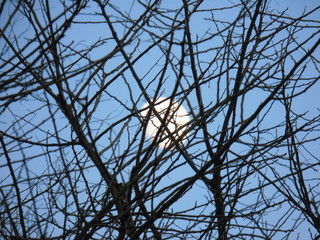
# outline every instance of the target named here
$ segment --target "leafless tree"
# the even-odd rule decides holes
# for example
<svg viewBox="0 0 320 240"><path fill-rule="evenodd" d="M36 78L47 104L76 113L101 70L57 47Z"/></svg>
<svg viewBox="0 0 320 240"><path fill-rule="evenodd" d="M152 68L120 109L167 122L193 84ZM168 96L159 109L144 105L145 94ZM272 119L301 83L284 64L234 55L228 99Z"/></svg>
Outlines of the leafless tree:
<svg viewBox="0 0 320 240"><path fill-rule="evenodd" d="M319 80L320 7L307 6L298 13L277 9L279 1L255 0L230 1L192 0L171 1L151 0L114 1L63 0L57 1L7 0L0 3L0 92L1 131L0 136L0 236L4 239L278 239L320 239L320 151ZM178 139L166 126L169 114L162 119L155 110L155 100L160 97L176 101L187 109L191 120L183 126L184 132ZM152 114L160 117L161 125L153 139L147 139L146 128ZM163 138L171 138L170 145L163 149L158 147ZM147 116L141 117L141 108L147 102L149 106Z"/></svg>

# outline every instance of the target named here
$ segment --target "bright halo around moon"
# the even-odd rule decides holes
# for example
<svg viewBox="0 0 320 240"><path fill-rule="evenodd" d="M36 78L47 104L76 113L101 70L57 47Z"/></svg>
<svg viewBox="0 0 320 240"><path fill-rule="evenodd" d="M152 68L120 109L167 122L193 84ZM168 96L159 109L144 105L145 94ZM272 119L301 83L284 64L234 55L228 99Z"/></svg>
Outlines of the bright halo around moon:
<svg viewBox="0 0 320 240"><path fill-rule="evenodd" d="M155 109L158 113L161 119L165 121L168 129L177 140L180 137L187 128L186 122L187 124L190 120L188 114L184 107L177 102L173 101L170 108L170 111L166 119L165 118L168 109L170 105L170 99L160 98L155 101L154 106ZM148 139L153 140L156 136L158 132L161 125L161 120L157 117L149 106L149 103L145 103L142 107L143 111L141 113L142 119L146 118L150 110L151 112L150 118L147 124L146 135ZM159 147L163 149L172 143L172 140L167 132L163 126L160 133L158 139L160 139ZM188 135L185 135L181 141L182 145L185 141ZM153 102L153 100L150 101Z"/></svg>

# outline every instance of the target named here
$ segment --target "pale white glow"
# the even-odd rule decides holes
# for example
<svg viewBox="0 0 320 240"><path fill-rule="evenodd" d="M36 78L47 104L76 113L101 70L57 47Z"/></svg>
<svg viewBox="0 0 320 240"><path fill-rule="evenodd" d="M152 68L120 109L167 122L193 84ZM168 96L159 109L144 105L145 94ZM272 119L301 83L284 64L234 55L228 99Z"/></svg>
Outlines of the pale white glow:
<svg viewBox="0 0 320 240"><path fill-rule="evenodd" d="M165 120L166 126L172 134L176 139L181 136L184 131L185 131L188 126L184 125L190 121L188 114L184 107L177 102L173 101L167 119ZM153 140L157 134L158 130L161 125L161 121L153 112L148 103L145 103L141 109L146 109L141 112L142 119L143 117L144 119L151 110L150 118L147 124L146 135L148 139ZM170 104L170 99L165 100L165 98L160 98L156 100L154 107L158 113L160 118L164 120L166 113ZM163 149L164 148L172 143L171 139L168 135L167 131L163 127L160 135L160 139L164 139L159 143L159 147ZM183 144L188 136L186 134L181 142Z"/></svg>

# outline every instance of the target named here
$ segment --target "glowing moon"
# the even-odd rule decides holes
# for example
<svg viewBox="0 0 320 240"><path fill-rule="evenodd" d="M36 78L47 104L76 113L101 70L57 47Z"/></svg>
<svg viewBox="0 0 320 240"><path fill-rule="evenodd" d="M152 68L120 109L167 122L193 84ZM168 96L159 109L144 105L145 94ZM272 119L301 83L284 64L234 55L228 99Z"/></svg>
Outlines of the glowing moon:
<svg viewBox="0 0 320 240"><path fill-rule="evenodd" d="M168 108L170 104L170 99L160 98L155 101L154 106L155 109L158 113L163 122L164 120L167 127L172 134L176 139L181 136L188 126L184 125L190 121L188 114L184 107L177 102L173 101L171 106L170 111L166 119L164 119L166 115ZM149 111L151 111L150 119L147 124L146 135L152 141L156 136L161 125L161 121L154 113L147 102L142 107L143 111L141 113L143 120L147 116ZM159 143L159 147L163 149L164 148L172 143L171 139L167 131L162 126L160 137L159 139L164 139ZM183 144L187 137L187 135L183 137L181 143Z"/></svg>

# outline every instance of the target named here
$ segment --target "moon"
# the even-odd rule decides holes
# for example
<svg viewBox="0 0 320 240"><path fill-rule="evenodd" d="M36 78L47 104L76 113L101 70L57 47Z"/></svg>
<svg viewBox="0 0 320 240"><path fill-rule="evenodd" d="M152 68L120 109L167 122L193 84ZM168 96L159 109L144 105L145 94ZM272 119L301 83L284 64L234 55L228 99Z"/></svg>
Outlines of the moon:
<svg viewBox="0 0 320 240"><path fill-rule="evenodd" d="M161 125L161 121L165 121L167 127L175 139L178 139L183 133L187 127L186 122L187 124L190 120L188 113L185 108L176 101L172 101L171 105L170 110L166 119L164 119L168 109L170 105L170 100L162 97L155 100L154 107L161 119L156 116L150 107L149 103L145 103L142 107L141 116L144 121L151 110L151 114L148 122L147 123L146 135L149 140L153 140L156 136L158 132ZM159 135L160 141L158 147L162 149L166 148L168 146L172 143L172 140L167 132L163 126ZM186 141L187 135L185 135L181 142L182 144ZM153 102L153 99L150 100Z"/></svg>

